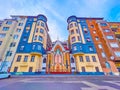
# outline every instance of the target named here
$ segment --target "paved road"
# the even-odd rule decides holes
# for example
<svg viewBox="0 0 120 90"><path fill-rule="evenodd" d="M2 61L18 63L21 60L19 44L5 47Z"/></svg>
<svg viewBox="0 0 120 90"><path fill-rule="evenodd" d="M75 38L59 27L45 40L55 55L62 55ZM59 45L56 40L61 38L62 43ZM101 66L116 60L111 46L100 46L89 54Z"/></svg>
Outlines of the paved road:
<svg viewBox="0 0 120 90"><path fill-rule="evenodd" d="M120 90L120 77L116 76L34 76L30 77L32 76L24 77L24 76L22 77L13 77L9 79L4 79L0 80L0 90Z"/></svg>

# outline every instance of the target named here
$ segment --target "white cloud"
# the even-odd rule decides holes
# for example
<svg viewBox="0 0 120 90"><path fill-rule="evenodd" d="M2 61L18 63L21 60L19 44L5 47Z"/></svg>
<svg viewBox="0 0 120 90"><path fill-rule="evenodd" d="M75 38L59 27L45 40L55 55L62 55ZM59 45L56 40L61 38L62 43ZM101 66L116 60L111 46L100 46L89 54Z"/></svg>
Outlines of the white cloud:
<svg viewBox="0 0 120 90"><path fill-rule="evenodd" d="M38 2L36 3L38 4L33 5L33 2L28 2L27 4L29 5L25 6L25 4L27 0L20 0L22 1L14 0L10 1L13 2L17 4L17 2L20 6L20 8L14 8L11 4L9 7L9 12L8 10L6 16L9 17L11 15L32 15L45 14L43 15L47 16L48 20L48 25L50 32L49 31L52 41L53 39L53 41L57 39L58 35L60 37L60 41L62 36L60 35L61 29L60 25L57 24L57 21L52 18L51 19L50 13L55 17L59 19L60 20L65 22L65 21L61 15L60 15L51 7L52 1L48 4L44 1ZM4 16L3 18L5 18ZM28 7L29 6L31 7Z"/></svg>
<svg viewBox="0 0 120 90"><path fill-rule="evenodd" d="M74 15L78 16L79 17L108 17L108 13L110 10L112 6L113 0L73 0L68 0L64 1L62 0L57 2L61 2L60 3L56 3L56 1L57 0L55 0L21 0L6 0L6 3L2 1L0 1L0 9L1 15L0 13L0 18L3 19L10 16L11 15L33 15L44 14L48 19L48 26L50 30L50 32L49 32L52 39L52 40L56 40L58 35L60 40L68 39L67 38L68 36L67 33L69 31L65 30L67 29L67 25L66 20L69 16ZM118 20L120 15L118 13Z"/></svg>

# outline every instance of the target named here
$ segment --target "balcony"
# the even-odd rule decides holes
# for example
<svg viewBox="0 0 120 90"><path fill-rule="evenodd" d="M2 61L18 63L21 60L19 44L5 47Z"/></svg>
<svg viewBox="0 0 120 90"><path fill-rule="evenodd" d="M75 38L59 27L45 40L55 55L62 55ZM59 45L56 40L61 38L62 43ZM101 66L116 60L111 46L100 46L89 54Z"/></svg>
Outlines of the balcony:
<svg viewBox="0 0 120 90"><path fill-rule="evenodd" d="M33 55L37 55L41 56L43 54L41 52L33 51L29 54Z"/></svg>
<svg viewBox="0 0 120 90"><path fill-rule="evenodd" d="M77 52L72 55L84 55L86 53L82 52Z"/></svg>
<svg viewBox="0 0 120 90"><path fill-rule="evenodd" d="M120 32L115 32L115 34L119 34L120 36Z"/></svg>

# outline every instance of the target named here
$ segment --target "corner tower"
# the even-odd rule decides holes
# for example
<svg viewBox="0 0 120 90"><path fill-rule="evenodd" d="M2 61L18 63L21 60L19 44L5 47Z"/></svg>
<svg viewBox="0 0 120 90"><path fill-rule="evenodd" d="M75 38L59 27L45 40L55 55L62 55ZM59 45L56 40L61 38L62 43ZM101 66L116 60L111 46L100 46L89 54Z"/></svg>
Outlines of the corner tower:
<svg viewBox="0 0 120 90"><path fill-rule="evenodd" d="M19 43L13 63L11 68L11 72L41 72L42 70L42 68L43 58L46 53L47 46L48 44L47 45L48 40L51 41L48 33L49 30L47 24L47 18L43 15L39 14L41 15L35 16L26 16L27 21L26 22L22 35L20 39ZM49 43L51 43L50 41Z"/></svg>
<svg viewBox="0 0 120 90"><path fill-rule="evenodd" d="M103 73L99 60L98 56L96 52L96 51L92 38L90 34L90 32L88 28L88 26L86 22L86 18L79 18L75 16L71 16L67 19L68 25L69 35L69 39L71 51L72 54L76 65L76 72L80 73L81 74L103 74Z"/></svg>

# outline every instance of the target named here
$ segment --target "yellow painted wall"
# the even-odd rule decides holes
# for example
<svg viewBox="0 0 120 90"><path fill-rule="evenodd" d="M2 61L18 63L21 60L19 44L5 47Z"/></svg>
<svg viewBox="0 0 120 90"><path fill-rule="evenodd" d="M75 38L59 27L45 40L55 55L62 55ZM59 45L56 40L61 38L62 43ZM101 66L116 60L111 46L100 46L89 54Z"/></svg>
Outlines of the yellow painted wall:
<svg viewBox="0 0 120 90"><path fill-rule="evenodd" d="M80 72L82 72L81 67L85 67L86 72L96 72L95 67L98 67L100 72L102 72L102 69L100 64L99 59L97 55L98 54L87 54L81 55L79 54L74 56L75 58L77 71ZM89 56L90 60L90 62L86 62L86 60L85 56ZM93 56L97 57L96 58L96 61L98 62L93 62L92 57ZM79 56L83 56L83 62L80 62Z"/></svg>
<svg viewBox="0 0 120 90"><path fill-rule="evenodd" d="M42 66L42 56L37 55L33 54L35 55L28 54L22 54L18 53L20 54L16 54L11 68L10 72L13 72L15 67L18 67L18 71L16 72L28 72L29 71L29 67L33 67L33 72L34 72L39 69L41 72ZM16 62L18 55L19 55L23 56L21 57L21 61L20 62ZM28 58L27 62L24 62L24 56L28 55L26 56L28 56ZM35 56L34 62L29 61L31 60L31 56Z"/></svg>

